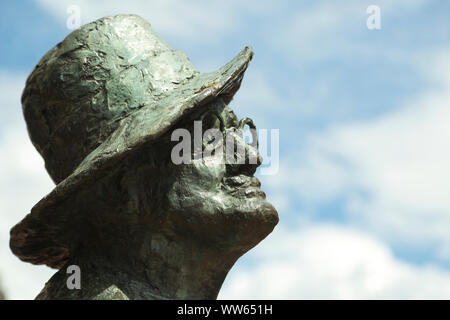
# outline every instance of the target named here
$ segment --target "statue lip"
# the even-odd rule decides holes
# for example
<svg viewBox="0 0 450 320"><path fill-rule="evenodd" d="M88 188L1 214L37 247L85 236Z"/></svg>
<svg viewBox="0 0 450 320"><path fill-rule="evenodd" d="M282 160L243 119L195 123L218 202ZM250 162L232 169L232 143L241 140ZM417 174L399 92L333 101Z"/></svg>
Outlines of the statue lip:
<svg viewBox="0 0 450 320"><path fill-rule="evenodd" d="M222 180L222 186L228 194L230 196L237 200L238 208L237 206L235 212L248 214L254 217L258 223L262 223L265 227L267 231L266 235L271 232L279 220L278 212L272 204L267 201L265 192L261 188L261 183L258 178L254 177L248 170L242 170L247 168L241 167L241 172L233 175L225 176Z"/></svg>
<svg viewBox="0 0 450 320"><path fill-rule="evenodd" d="M247 175L242 173L237 175L229 177L225 177L223 180L223 183L228 191L234 196L241 198L258 197L266 198L266 194L260 189L261 183L256 177Z"/></svg>
<svg viewBox="0 0 450 320"><path fill-rule="evenodd" d="M242 174L234 175L236 176L225 177L224 180L225 184L226 184L231 187L249 187L251 186L259 188L261 185L260 181L255 177L241 173Z"/></svg>

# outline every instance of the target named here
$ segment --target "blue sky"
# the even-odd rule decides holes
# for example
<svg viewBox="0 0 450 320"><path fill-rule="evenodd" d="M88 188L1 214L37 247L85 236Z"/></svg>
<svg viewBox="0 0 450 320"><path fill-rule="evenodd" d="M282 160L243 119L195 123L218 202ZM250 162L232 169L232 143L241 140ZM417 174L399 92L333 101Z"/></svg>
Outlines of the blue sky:
<svg viewBox="0 0 450 320"><path fill-rule="evenodd" d="M239 92L231 104L239 117L250 116L259 128L280 129L280 170L276 175L260 176L265 191L280 213L280 223L272 235L240 260L229 274L221 293L220 298L450 298L450 196L448 130L450 86L450 4L442 1L401 0L391 1L199 1L58 1L54 0L20 1L1 0L0 36L3 44L0 53L0 87L3 93L0 110L0 151L8 156L0 161L0 213L5 222L0 225L0 276L10 298L34 298L53 271L43 267L28 266L11 255L7 245L9 228L23 217L33 205L53 187L40 159L28 140L20 106L20 95L26 77L45 52L71 32L66 26L68 5L79 5L82 24L110 14L133 13L143 16L172 47L184 51L201 73L214 70L228 61L245 45L252 45L256 53ZM366 26L368 5L379 5L381 12L381 30L369 30Z"/></svg>

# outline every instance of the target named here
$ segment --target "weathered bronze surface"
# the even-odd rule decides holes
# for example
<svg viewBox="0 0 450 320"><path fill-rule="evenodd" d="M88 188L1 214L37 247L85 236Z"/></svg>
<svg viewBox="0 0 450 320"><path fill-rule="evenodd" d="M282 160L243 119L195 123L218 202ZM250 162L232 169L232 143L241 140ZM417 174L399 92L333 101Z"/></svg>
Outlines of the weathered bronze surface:
<svg viewBox="0 0 450 320"><path fill-rule="evenodd" d="M100 19L77 29L44 56L29 77L22 98L23 109L31 140L45 160L47 170L57 185L53 191L38 203L24 219L11 230L11 250L24 261L60 269L50 280L37 298L42 299L215 299L228 272L237 259L267 236L278 222L277 211L265 199L265 194L259 189L260 183L253 175L261 162L260 155L256 164L226 164L220 154L194 160L189 164L174 164L171 160L171 151L177 142L171 141L171 133L179 127L193 132L193 121L202 119L203 130L218 127L227 135L233 135L237 144L242 144L249 155L257 153L256 148L244 142L236 116L227 105L239 87L246 69L253 55L252 50L247 46L229 63L215 72L200 75L182 52L173 50L155 33L147 22L135 15L119 15ZM77 264L81 270L81 289L68 289L66 267Z"/></svg>

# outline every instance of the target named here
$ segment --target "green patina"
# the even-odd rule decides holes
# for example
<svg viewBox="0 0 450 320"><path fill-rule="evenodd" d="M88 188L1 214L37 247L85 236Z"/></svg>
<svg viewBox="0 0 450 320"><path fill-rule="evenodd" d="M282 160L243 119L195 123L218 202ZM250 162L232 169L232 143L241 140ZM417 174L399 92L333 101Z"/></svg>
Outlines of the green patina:
<svg viewBox="0 0 450 320"><path fill-rule="evenodd" d="M59 269L39 295L37 299L215 299L228 272L237 259L267 236L278 222L277 211L267 202L254 173L261 162L260 155L256 163L226 164L221 156L214 153L206 159L197 159L188 164L176 165L171 160L171 151L176 143L170 138L174 130L182 128L192 132L194 120L202 120L204 130L218 126L251 154L258 154L255 146L245 144L239 126L251 120L239 121L228 105L238 89L253 52L247 46L230 62L215 72L200 74L182 52L171 49L142 18L134 15L118 15L97 20L74 31L44 56L28 78L22 99L25 118L32 142L45 160L46 168L56 185L55 189L32 208L31 212L11 230L11 250L23 261ZM69 289L66 284L69 265L78 265L81 271L81 289Z"/></svg>

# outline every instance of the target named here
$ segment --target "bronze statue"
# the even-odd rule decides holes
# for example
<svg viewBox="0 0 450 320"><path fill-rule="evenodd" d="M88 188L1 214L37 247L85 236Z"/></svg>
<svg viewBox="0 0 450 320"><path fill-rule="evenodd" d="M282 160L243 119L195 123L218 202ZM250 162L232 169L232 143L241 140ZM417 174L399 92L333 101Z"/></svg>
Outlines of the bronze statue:
<svg viewBox="0 0 450 320"><path fill-rule="evenodd" d="M22 98L23 110L31 140L45 160L46 169L56 184L55 189L38 203L24 219L11 230L10 248L21 260L35 264L45 264L58 270L36 299L215 299L228 272L237 259L267 236L278 222L278 215L273 206L266 201L259 182L253 175L262 161L254 145L246 144L242 138L242 125L253 123L248 119L239 121L228 105L237 90L253 54L249 47L244 48L233 60L215 72L200 74L182 52L173 50L155 33L147 22L135 15L119 15L100 19L75 30L43 57L28 78ZM257 161L236 164L223 162L223 153L214 152L208 157L194 157L190 163L175 164L170 157L175 144L172 133L181 127L192 133L195 120L201 121L203 129L216 128L231 138ZM68 266L78 266L81 271L81 290L67 287ZM202 148L209 148L206 140Z"/></svg>

